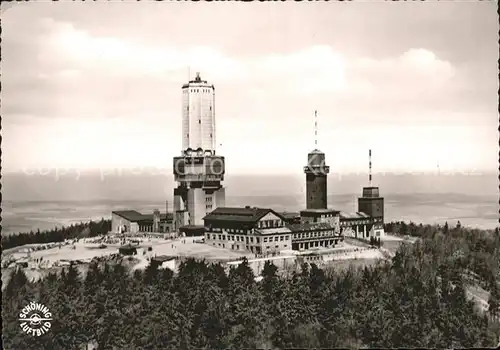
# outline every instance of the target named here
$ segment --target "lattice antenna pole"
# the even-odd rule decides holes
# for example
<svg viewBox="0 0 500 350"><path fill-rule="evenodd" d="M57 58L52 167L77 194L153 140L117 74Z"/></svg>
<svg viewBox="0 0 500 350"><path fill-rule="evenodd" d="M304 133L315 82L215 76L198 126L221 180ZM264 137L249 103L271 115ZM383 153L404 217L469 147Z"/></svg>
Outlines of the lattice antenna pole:
<svg viewBox="0 0 500 350"><path fill-rule="evenodd" d="M369 151L369 185L371 188L372 184L372 163L371 158L372 154L371 153L371 148Z"/></svg>
<svg viewBox="0 0 500 350"><path fill-rule="evenodd" d="M317 148L318 138L318 127L317 116L317 112L315 109L315 124L314 128L315 127L314 131L315 135L315 145Z"/></svg>

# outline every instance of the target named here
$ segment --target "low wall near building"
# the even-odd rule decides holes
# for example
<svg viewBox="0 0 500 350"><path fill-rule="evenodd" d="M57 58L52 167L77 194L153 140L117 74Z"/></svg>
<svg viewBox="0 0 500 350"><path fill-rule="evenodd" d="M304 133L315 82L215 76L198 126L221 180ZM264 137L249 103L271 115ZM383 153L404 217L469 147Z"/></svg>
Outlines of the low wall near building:
<svg viewBox="0 0 500 350"><path fill-rule="evenodd" d="M285 256L280 256L265 258L261 258L248 260L248 263L253 272L255 276L259 276L262 272L266 261L272 262L278 269L282 270L286 270L288 267L295 266L296 262L296 255L287 255ZM241 260L228 262L226 264L227 267L236 267L243 262Z"/></svg>

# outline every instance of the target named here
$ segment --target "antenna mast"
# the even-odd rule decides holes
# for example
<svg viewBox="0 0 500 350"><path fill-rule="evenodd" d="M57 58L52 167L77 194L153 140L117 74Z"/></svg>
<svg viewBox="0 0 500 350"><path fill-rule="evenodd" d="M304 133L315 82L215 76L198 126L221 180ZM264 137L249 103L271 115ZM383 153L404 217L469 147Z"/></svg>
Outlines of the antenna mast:
<svg viewBox="0 0 500 350"><path fill-rule="evenodd" d="M317 112L315 109L315 124L314 128L315 134L315 146L317 146L318 136L318 129L317 116Z"/></svg>
<svg viewBox="0 0 500 350"><path fill-rule="evenodd" d="M371 153L371 149L369 149L369 185L371 188L372 184L372 168Z"/></svg>

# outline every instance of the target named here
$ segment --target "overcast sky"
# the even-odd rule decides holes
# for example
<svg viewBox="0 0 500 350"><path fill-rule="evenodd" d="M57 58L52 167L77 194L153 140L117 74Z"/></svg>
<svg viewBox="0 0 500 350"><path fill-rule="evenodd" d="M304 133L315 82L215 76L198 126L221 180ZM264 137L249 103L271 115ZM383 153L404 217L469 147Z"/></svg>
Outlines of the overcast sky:
<svg viewBox="0 0 500 350"><path fill-rule="evenodd" d="M442 171L495 171L498 167L498 20L495 2L428 3L225 3L18 3L2 8L2 163L5 171L42 167L55 168L137 167L150 166L169 168L181 149L181 87L188 79L188 65L193 78L196 71L216 86L216 112L218 153L226 156L228 173L301 173L308 152L314 148L314 109L319 113L319 148L326 153L328 164L334 172L366 170L368 148L373 150L374 171L435 171L438 160Z"/></svg>

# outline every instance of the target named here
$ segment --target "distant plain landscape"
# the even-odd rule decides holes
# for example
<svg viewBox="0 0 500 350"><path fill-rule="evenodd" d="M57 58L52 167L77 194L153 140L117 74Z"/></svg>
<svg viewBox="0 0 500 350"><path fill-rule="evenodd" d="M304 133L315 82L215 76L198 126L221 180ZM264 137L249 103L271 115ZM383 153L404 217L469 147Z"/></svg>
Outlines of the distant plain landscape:
<svg viewBox="0 0 500 350"><path fill-rule="evenodd" d="M157 208L164 212L168 199L170 212L172 204L173 179L169 176L138 174L109 175L102 177L94 172L79 177L69 174L57 178L52 174L45 175L7 174L2 177L2 235L39 229L44 230L89 220L109 219L112 210L134 209L147 214ZM386 221L401 220L419 223L442 223L446 221L454 225L458 220L464 225L480 228L495 228L498 224L498 180L496 174L468 175L386 175L375 176L375 184L380 186L381 195L385 197L385 207ZM252 206L269 207L279 211L299 211L305 207L304 189L305 183L303 176L265 176L235 175L226 177L226 206ZM338 176L329 176L329 207L348 212L355 211L356 197L360 195L362 186L366 185L366 176L362 174Z"/></svg>

